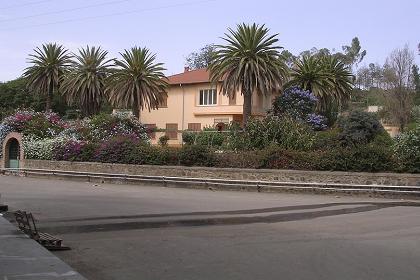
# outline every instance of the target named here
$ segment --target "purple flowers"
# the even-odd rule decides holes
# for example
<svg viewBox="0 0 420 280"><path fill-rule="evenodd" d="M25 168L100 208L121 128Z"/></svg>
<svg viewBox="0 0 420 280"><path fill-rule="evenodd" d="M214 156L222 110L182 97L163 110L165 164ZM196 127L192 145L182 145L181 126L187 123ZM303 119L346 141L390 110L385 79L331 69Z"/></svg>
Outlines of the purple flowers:
<svg viewBox="0 0 420 280"><path fill-rule="evenodd" d="M327 129L327 120L324 116L312 113L307 115L306 121L314 130L318 131Z"/></svg>
<svg viewBox="0 0 420 280"><path fill-rule="evenodd" d="M311 126L315 130L323 130L327 128L327 119L324 117L315 113L315 108L318 101L318 98L312 93L310 91L304 90L298 87L292 87L285 90L283 94L276 99L273 104L273 111L274 115L279 116L288 116L297 121L301 122L306 123Z"/></svg>

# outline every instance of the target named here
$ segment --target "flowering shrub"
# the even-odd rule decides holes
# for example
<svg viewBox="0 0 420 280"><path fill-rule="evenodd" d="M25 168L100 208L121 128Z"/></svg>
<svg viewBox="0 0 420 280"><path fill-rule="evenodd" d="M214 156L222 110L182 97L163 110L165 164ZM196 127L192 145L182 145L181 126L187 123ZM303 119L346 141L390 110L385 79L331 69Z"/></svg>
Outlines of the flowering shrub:
<svg viewBox="0 0 420 280"><path fill-rule="evenodd" d="M105 141L101 143L95 151L93 158L96 161L102 162L117 163L128 163L124 161L131 156L137 145L138 145L142 142L135 137L129 136L118 136Z"/></svg>
<svg viewBox="0 0 420 280"><path fill-rule="evenodd" d="M306 91L298 87L291 87L286 89L282 95L276 98L273 104L273 113L278 116L281 115L286 114L290 116L295 119L306 119L307 115L314 112L315 107L318 100L310 91Z"/></svg>
<svg viewBox="0 0 420 280"><path fill-rule="evenodd" d="M319 131L326 130L327 128L327 118L321 115L316 114L312 113L307 115L306 120L307 124L311 126L315 131Z"/></svg>
<svg viewBox="0 0 420 280"><path fill-rule="evenodd" d="M120 136L124 136L146 141L149 139L147 134L147 130L145 126L140 123L135 117L131 116L117 114L117 115L104 114L100 114L95 116L91 119L87 119L80 123L79 131L87 128L84 137L88 140L103 141L115 137Z"/></svg>
<svg viewBox="0 0 420 280"><path fill-rule="evenodd" d="M403 171L416 172L420 172L420 126L416 126L418 127L415 129L401 134L396 137L394 147L393 146L396 157L399 159L399 162Z"/></svg>
<svg viewBox="0 0 420 280"><path fill-rule="evenodd" d="M277 116L288 116L297 121L305 122L315 130L317 131L321 130L325 130L327 127L327 118L321 115L315 114L315 108L318 101L314 94L309 91L305 91L298 87L292 87L285 90L281 96L277 97L273 103L273 114Z"/></svg>
<svg viewBox="0 0 420 280"><path fill-rule="evenodd" d="M91 144L85 141L76 140L72 139L66 142L54 147L53 154L53 159L57 160L68 161L90 161L94 154L96 146L95 144Z"/></svg>
<svg viewBox="0 0 420 280"><path fill-rule="evenodd" d="M25 158L29 159L33 159L48 160L54 159L53 154L54 149L64 144L69 139L63 137L47 138L43 139L33 135L23 135L23 141L22 146L23 144Z"/></svg>
<svg viewBox="0 0 420 280"><path fill-rule="evenodd" d="M66 126L65 124L58 115L54 113L36 112L29 110L25 111L17 111L15 114L5 118L3 124L11 127L13 131L19 132L28 135L34 135L41 138L49 138L57 136Z"/></svg>

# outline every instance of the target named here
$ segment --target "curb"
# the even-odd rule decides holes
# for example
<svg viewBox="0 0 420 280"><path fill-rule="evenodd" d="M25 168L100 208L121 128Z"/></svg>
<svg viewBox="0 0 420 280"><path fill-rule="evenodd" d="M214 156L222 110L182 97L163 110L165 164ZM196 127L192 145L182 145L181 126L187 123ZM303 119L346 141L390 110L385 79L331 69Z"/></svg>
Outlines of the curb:
<svg viewBox="0 0 420 280"><path fill-rule="evenodd" d="M334 183L323 183L264 181L234 180L202 178L178 177L155 176L101 173L68 171L40 169L14 169L6 168L0 170L1 174L6 175L14 175L27 177L31 177L88 182L101 183L143 185L154 185L168 187L233 191L268 192L291 192L298 193L302 192L318 194L341 194L360 195L360 194L379 197L400 198L408 198L420 199L420 186L403 186L381 185L342 184Z"/></svg>

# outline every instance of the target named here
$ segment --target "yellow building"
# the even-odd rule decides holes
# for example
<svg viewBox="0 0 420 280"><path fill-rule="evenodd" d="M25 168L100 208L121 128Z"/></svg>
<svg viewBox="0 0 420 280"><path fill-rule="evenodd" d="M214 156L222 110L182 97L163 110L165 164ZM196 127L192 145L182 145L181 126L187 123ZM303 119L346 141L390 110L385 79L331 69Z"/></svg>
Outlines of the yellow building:
<svg viewBox="0 0 420 280"><path fill-rule="evenodd" d="M178 145L182 143L182 138L181 133L185 130L199 131L205 127L225 124L234 121L241 123L243 111L243 97L239 92L234 98L230 98L219 93L215 85L210 83L208 70L204 69L192 70L185 68L184 72L179 74L173 75L168 77L169 86L167 94L167 100L157 110L142 110L140 114L140 121L150 128L166 129L166 132L151 133L152 143L156 143L158 139L161 135L166 134L169 138L168 144L173 145ZM272 96L254 95L252 102L252 116L264 116L271 106Z"/></svg>

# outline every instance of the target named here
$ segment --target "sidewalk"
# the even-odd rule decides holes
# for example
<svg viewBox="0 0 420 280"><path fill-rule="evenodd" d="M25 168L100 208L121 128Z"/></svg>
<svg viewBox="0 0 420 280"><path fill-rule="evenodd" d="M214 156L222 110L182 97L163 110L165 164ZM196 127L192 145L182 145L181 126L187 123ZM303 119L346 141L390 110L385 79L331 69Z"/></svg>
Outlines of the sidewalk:
<svg viewBox="0 0 420 280"><path fill-rule="evenodd" d="M16 227L8 222L4 217L0 216L0 280L15 280L19 279L26 280L48 280L52 279L75 280L84 280L86 279L46 249L30 238L18 231Z"/></svg>

